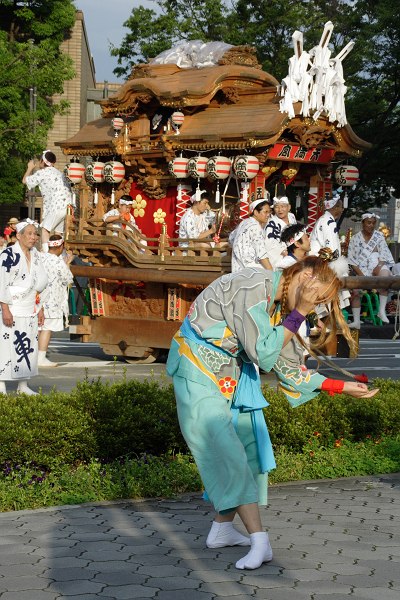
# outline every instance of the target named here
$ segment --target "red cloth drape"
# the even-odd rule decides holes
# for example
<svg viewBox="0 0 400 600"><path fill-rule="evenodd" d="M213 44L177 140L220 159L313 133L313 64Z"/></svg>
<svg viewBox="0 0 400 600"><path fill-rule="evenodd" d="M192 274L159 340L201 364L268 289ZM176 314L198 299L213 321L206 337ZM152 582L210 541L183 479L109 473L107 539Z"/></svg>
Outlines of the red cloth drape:
<svg viewBox="0 0 400 600"><path fill-rule="evenodd" d="M154 213L159 209L166 213L164 221L167 226L167 233L171 238L175 237L174 234L176 222L176 202L177 190L175 186L167 189L166 197L159 200L149 198L140 188L135 181L131 186L130 194L134 201L139 195L147 202L143 216L138 216L134 215L135 220L138 226L146 237L154 238L158 238L161 232L162 223L154 223ZM132 211L133 215L135 209L133 207ZM154 245L154 242L148 245Z"/></svg>

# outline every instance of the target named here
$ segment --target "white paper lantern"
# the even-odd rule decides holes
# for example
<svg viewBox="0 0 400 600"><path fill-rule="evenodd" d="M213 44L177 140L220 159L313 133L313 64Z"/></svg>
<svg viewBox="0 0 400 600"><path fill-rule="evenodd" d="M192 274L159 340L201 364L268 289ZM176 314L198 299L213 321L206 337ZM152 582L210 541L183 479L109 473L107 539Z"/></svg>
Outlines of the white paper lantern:
<svg viewBox="0 0 400 600"><path fill-rule="evenodd" d="M85 177L88 184L92 185L103 182L105 181L104 172L105 163L96 161L87 165L85 172Z"/></svg>
<svg viewBox="0 0 400 600"><path fill-rule="evenodd" d="M177 157L169 162L169 170L172 175L179 179L183 178L187 178L189 176L188 167L189 159L181 157Z"/></svg>
<svg viewBox="0 0 400 600"><path fill-rule="evenodd" d="M123 128L124 124L124 120L120 117L116 117L112 119L112 125L115 133L115 137L118 137L119 131Z"/></svg>
<svg viewBox="0 0 400 600"><path fill-rule="evenodd" d="M72 184L77 184L81 182L83 177L85 173L85 166L78 162L71 162L64 167L64 173L68 181Z"/></svg>
<svg viewBox="0 0 400 600"><path fill-rule="evenodd" d="M359 178L359 172L356 166L348 165L344 165L338 167L335 172L335 179L337 183L341 186L346 187L350 187L354 185L358 182Z"/></svg>
<svg viewBox="0 0 400 600"><path fill-rule="evenodd" d="M233 169L235 174L238 179L243 180L253 179L259 171L260 166L257 157L249 155L239 155L234 159Z"/></svg>
<svg viewBox="0 0 400 600"><path fill-rule="evenodd" d="M125 174L125 169L124 165L120 162L116 161L110 161L104 164L104 177L106 182L112 184L121 182L124 178Z"/></svg>
<svg viewBox="0 0 400 600"><path fill-rule="evenodd" d="M228 157L222 156L214 156L209 159L207 163L206 168L209 178L213 180L222 180L228 178L231 171L231 161Z"/></svg>
<svg viewBox="0 0 400 600"><path fill-rule="evenodd" d="M182 112L178 111L175 111L171 116L171 123L176 126L179 127L183 124L185 117L185 116Z"/></svg>
<svg viewBox="0 0 400 600"><path fill-rule="evenodd" d="M189 159L188 164L188 172L191 177L199 179L207 177L207 168L206 168L208 160L206 157L199 156Z"/></svg>

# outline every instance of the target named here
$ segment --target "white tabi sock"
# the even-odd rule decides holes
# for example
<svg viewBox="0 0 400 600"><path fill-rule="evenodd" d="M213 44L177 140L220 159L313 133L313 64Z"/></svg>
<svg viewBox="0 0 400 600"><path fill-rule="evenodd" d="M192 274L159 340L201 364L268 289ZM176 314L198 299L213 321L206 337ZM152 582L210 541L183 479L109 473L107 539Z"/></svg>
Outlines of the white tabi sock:
<svg viewBox="0 0 400 600"><path fill-rule="evenodd" d="M17 393L24 393L28 395L38 395L38 393L34 391L30 388L28 387L27 382L25 379L24 381L20 381L18 384Z"/></svg>
<svg viewBox="0 0 400 600"><path fill-rule="evenodd" d="M5 394L7 393L6 389L6 385L4 381L0 381L0 393Z"/></svg>
<svg viewBox="0 0 400 600"><path fill-rule="evenodd" d="M380 294L379 296L380 306L379 311L377 316L385 323L389 323L390 322L388 318L387 317L386 312L387 296Z"/></svg>
<svg viewBox="0 0 400 600"><path fill-rule="evenodd" d="M354 321L348 324L350 328L360 329L361 325L361 319L360 321L361 313L361 308L359 307L352 307L353 320Z"/></svg>
<svg viewBox="0 0 400 600"><path fill-rule="evenodd" d="M237 530L234 527L232 522L226 522L220 523L213 521L210 531L207 537L206 544L207 548L216 548L239 545L242 546L251 546L250 538L243 535Z"/></svg>
<svg viewBox="0 0 400 600"><path fill-rule="evenodd" d="M251 548L247 555L238 561L236 563L236 569L258 569L264 562L268 562L272 560L273 556L272 548L271 548L268 535L266 532L255 532L257 533L250 534Z"/></svg>

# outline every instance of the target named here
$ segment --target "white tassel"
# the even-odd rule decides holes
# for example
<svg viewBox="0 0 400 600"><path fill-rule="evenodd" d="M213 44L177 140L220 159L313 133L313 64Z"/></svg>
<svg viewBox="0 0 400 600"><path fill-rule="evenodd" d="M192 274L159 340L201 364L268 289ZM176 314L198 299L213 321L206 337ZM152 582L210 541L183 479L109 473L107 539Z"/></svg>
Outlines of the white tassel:
<svg viewBox="0 0 400 600"><path fill-rule="evenodd" d="M76 204L76 195L75 191L72 191L72 206L74 206L75 208Z"/></svg>
<svg viewBox="0 0 400 600"><path fill-rule="evenodd" d="M243 184L242 195L243 202L247 202L248 200L248 183L246 182Z"/></svg>
<svg viewBox="0 0 400 600"><path fill-rule="evenodd" d="M182 200L182 185L180 182L177 187L177 200L180 201Z"/></svg>
<svg viewBox="0 0 400 600"><path fill-rule="evenodd" d="M111 205L114 205L115 203L115 193L114 188L112 188L111 197Z"/></svg>
<svg viewBox="0 0 400 600"><path fill-rule="evenodd" d="M295 205L296 209L300 208L301 204L301 198L300 194L297 194L296 197L296 203Z"/></svg>
<svg viewBox="0 0 400 600"><path fill-rule="evenodd" d="M97 188L95 188L94 195L94 199L93 199L95 207L98 203L98 192Z"/></svg>
<svg viewBox="0 0 400 600"><path fill-rule="evenodd" d="M348 208L348 196L346 192L343 199L343 208L346 209Z"/></svg>
<svg viewBox="0 0 400 600"><path fill-rule="evenodd" d="M201 200L201 195L200 184L200 180L196 189L195 196L195 201L198 202Z"/></svg>
<svg viewBox="0 0 400 600"><path fill-rule="evenodd" d="M220 203L220 194L219 185L218 183L217 188L215 195L215 203L218 204Z"/></svg>

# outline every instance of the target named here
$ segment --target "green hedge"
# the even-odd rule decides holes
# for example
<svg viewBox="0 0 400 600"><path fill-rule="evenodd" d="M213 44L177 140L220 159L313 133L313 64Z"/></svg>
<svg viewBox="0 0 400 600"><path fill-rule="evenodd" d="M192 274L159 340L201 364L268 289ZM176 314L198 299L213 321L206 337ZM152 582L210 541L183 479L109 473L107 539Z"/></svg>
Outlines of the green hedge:
<svg viewBox="0 0 400 600"><path fill-rule="evenodd" d="M169 384L161 385L154 381L141 383L135 380L118 383L103 383L99 380L79 383L71 393L52 393L35 397L20 395L16 397L0 395L0 464L29 462L46 467L59 463L75 465L94 458L107 462L123 456L138 457L145 453L155 456L188 452L177 422L173 389ZM373 399L355 399L345 395L331 397L322 393L312 401L296 409L291 408L282 394L269 387L262 388L270 405L264 412L276 451L300 452L313 436L318 436L320 444L327 444L338 438L353 441L384 435L396 435L400 433L400 382L379 379L376 383L382 391Z"/></svg>

